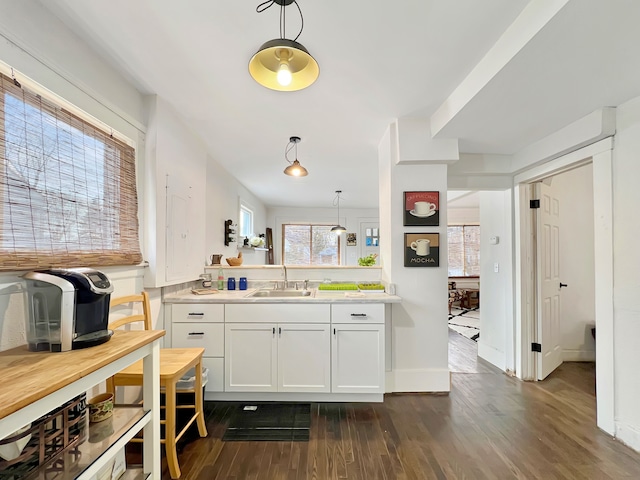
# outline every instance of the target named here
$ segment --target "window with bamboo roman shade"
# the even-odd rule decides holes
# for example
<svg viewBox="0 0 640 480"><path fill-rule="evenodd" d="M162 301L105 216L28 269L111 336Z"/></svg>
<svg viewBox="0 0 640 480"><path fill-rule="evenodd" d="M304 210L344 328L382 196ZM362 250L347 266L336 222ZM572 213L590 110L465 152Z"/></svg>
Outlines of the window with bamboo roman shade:
<svg viewBox="0 0 640 480"><path fill-rule="evenodd" d="M142 259L138 240L137 196L135 178L135 152L132 147L39 95L21 87L10 78L0 74L0 271L56 267L126 265L139 264Z"/></svg>
<svg viewBox="0 0 640 480"><path fill-rule="evenodd" d="M462 225L460 226L448 226L447 230L448 244L448 277L480 276L480 226L476 225Z"/></svg>

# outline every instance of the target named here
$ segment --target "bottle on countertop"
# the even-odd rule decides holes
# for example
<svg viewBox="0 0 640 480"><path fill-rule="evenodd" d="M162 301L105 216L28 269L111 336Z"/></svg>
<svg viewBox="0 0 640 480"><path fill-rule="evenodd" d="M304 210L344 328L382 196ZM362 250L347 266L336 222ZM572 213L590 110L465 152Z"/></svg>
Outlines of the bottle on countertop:
<svg viewBox="0 0 640 480"><path fill-rule="evenodd" d="M236 282L235 277L229 277L228 280L227 289L231 291L236 289Z"/></svg>
<svg viewBox="0 0 640 480"><path fill-rule="evenodd" d="M224 290L224 273L222 267L220 267L218 271L217 286L218 290L220 291Z"/></svg>

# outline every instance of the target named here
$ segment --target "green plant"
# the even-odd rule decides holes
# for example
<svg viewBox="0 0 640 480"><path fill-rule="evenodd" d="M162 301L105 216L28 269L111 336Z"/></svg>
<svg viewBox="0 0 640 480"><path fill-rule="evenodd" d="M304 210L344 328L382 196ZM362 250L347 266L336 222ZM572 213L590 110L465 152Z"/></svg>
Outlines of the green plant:
<svg viewBox="0 0 640 480"><path fill-rule="evenodd" d="M377 254L370 254L370 255L363 257L359 258L358 261L359 266L370 266L375 265L377 256Z"/></svg>

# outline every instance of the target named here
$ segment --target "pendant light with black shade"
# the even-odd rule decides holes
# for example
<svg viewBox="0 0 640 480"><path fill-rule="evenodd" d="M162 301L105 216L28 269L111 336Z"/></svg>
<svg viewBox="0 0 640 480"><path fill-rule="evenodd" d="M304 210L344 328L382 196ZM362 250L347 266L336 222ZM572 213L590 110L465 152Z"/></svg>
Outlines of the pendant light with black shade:
<svg viewBox="0 0 640 480"><path fill-rule="evenodd" d="M343 192L340 190L335 190L336 196L333 203L335 205L337 205L338 211L338 219L337 226L332 227L331 230L332 233L340 234L344 232L346 232L346 228L340 225L340 194Z"/></svg>
<svg viewBox="0 0 640 480"><path fill-rule="evenodd" d="M297 41L301 34L304 26L304 19L297 0L267 0L256 7L257 13L262 13L274 4L280 5L280 38L266 41L249 61L249 71L252 77L260 84L269 89L280 91L296 91L306 88L315 82L319 74L319 67L317 62L304 46ZM301 23L300 31L293 40L286 38L286 7L294 3L300 15Z"/></svg>
<svg viewBox="0 0 640 480"><path fill-rule="evenodd" d="M301 138L296 136L291 136L289 142L285 148L285 159L290 165L283 170L286 175L300 177L309 175L307 169L302 166L299 162L297 158L297 145L301 140ZM295 159L292 163L288 158L288 153L295 148Z"/></svg>

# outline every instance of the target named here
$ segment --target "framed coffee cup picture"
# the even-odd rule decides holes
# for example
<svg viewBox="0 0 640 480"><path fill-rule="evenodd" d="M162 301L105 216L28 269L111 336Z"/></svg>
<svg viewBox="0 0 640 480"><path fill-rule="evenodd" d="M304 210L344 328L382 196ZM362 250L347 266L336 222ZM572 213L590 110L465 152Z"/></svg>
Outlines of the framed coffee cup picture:
<svg viewBox="0 0 640 480"><path fill-rule="evenodd" d="M439 233L404 233L404 240L405 257L404 267L439 267Z"/></svg>
<svg viewBox="0 0 640 480"><path fill-rule="evenodd" d="M439 191L408 191L404 193L404 226L439 226Z"/></svg>

